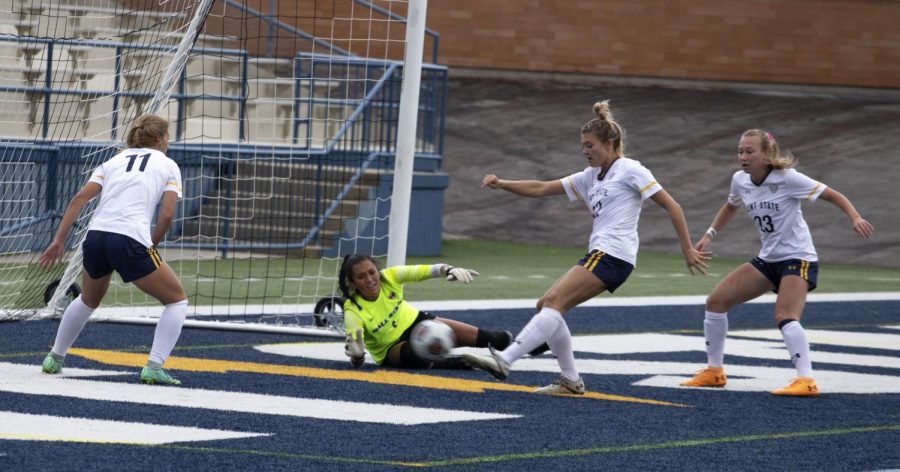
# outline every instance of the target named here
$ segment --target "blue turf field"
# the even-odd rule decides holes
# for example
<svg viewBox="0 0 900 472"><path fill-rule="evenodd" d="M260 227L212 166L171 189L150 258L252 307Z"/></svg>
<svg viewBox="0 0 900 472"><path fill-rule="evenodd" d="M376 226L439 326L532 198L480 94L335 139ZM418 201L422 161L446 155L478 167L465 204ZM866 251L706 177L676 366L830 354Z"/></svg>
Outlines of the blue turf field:
<svg viewBox="0 0 900 472"><path fill-rule="evenodd" d="M701 306L578 308L566 316L575 338L576 357L590 393L620 396L613 398L572 398L537 396L516 387L544 385L557 375L552 357L520 360L507 383L496 382L481 371L440 371L404 372L351 368L343 357L342 343L316 338L185 329L172 360L191 370L170 370L186 384L178 388L139 385L133 362L143 363L154 328L100 323L89 325L75 346L87 350L69 355L65 378L39 375L39 363L53 340L58 322L0 323L0 470L398 470L411 468L509 470L879 470L900 468L900 301L879 302L809 303L803 321L812 342L814 366L823 395L816 399L776 398L766 391L786 384L793 372L771 319L771 304L745 305L729 314L732 336L726 345L729 385L723 390L695 390L674 387L704 363ZM526 308L489 311L452 311L437 314L490 328L518 330L532 315Z"/></svg>

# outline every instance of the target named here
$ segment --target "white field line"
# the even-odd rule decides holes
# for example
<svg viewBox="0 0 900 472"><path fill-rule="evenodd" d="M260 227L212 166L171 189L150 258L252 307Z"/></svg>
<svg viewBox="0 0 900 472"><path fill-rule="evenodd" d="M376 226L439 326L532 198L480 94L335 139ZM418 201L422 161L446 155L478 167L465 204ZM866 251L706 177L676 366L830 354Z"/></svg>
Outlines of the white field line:
<svg viewBox="0 0 900 472"><path fill-rule="evenodd" d="M247 316L278 315L287 316L313 313L314 304L286 304L282 305L270 304L249 304L239 305L189 306L189 315L202 316ZM508 309L534 309L537 302L537 298L531 299L461 300L439 301L408 301L419 310L431 311L485 310ZM642 297L621 297L602 295L579 305L581 307L674 306L702 306L706 299L706 295ZM900 301L900 292L860 292L858 293L837 293L809 294L808 303L829 302L896 301ZM129 306L125 307L102 307L91 317L98 320L120 317L159 317L162 310L162 306L150 306L142 307ZM768 294L747 303L762 304L774 304L776 294Z"/></svg>

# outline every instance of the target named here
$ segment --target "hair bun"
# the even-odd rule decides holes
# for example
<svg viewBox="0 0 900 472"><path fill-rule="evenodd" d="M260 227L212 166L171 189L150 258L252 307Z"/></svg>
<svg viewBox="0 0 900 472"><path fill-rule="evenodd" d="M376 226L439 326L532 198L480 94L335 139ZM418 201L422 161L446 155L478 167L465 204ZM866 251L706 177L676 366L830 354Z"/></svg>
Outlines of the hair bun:
<svg viewBox="0 0 900 472"><path fill-rule="evenodd" d="M594 113L600 118L607 120L612 120L612 114L610 109L608 100L603 100L594 104L593 109Z"/></svg>

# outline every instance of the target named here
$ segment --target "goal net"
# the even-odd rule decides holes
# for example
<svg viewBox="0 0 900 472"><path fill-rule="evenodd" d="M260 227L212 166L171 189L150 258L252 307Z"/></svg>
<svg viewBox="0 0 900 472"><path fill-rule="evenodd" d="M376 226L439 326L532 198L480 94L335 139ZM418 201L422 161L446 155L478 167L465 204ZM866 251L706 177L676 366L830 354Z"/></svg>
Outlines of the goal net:
<svg viewBox="0 0 900 472"><path fill-rule="evenodd" d="M95 206L89 205L81 214L67 242L67 264L52 270L39 269L35 262L52 238L67 204L99 164L116 154L134 117L151 112L171 121L169 154L182 170L184 197L159 252L179 276L189 296L191 319L318 327L336 325L331 313L313 316L315 310L330 312L341 256L357 252L385 258L389 246L402 91L408 13L418 0L307 0L289 1L185 0L0 0L0 249L0 321L56 316L78 290L81 274L81 244ZM421 69L421 102L413 106L412 148L419 156L440 157L446 69L428 64ZM159 304L116 276L94 319L128 319L159 316Z"/></svg>

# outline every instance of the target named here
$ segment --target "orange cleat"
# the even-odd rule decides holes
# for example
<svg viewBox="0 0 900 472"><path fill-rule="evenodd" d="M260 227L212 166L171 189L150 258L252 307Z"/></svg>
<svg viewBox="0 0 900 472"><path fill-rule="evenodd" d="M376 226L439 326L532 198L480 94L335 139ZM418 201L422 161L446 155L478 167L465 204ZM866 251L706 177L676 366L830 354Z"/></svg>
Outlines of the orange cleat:
<svg viewBox="0 0 900 472"><path fill-rule="evenodd" d="M724 387L727 382L727 377L722 367L707 367L696 372L693 378L687 381L680 383L681 386L690 387Z"/></svg>
<svg viewBox="0 0 900 472"><path fill-rule="evenodd" d="M818 396L820 392L814 379L806 377L799 377L792 380L790 384L786 387L771 391L771 394L783 396L790 396L813 397Z"/></svg>

